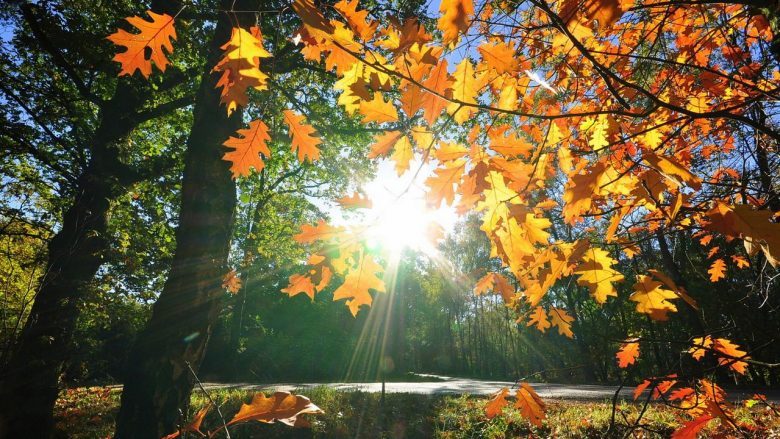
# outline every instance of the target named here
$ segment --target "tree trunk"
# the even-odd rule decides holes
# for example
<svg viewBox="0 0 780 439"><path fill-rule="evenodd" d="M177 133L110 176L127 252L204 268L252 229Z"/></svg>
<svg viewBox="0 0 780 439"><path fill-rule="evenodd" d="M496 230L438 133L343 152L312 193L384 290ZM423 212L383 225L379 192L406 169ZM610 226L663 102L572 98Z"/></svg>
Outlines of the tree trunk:
<svg viewBox="0 0 780 439"><path fill-rule="evenodd" d="M222 160L223 150L220 145L241 126L242 112L236 110L230 118L220 103L220 93L215 87L217 76L207 72L221 54L219 46L229 39L232 26L227 15L221 13L211 45L207 71L202 78L196 102L193 124L188 142L182 186L182 201L176 238L177 246L171 271L146 327L138 337L131 351L116 429L116 438L157 439L176 430L182 416L186 416L191 391L194 384L193 372L197 372L203 358L212 327L218 316L223 289L220 284L226 272L235 203L235 185L228 170L228 163Z"/></svg>
<svg viewBox="0 0 780 439"><path fill-rule="evenodd" d="M144 102L143 89L132 79L119 80L112 99L102 107L100 123L89 144L90 156L88 164L78 179L75 200L63 217L61 228L48 244L47 268L43 275L29 316L0 376L0 437L24 437L47 438L53 434L53 407L58 394L58 379L67 356L80 305L88 285L103 262L107 248L106 231L110 202L122 194L137 177L129 174L119 159L115 143L129 134L139 123L134 117Z"/></svg>

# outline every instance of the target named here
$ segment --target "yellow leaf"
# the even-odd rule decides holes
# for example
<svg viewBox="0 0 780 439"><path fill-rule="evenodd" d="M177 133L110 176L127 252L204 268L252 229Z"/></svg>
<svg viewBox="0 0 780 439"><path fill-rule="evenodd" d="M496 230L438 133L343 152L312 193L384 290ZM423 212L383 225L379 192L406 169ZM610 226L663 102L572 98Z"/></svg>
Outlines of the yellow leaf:
<svg viewBox="0 0 780 439"><path fill-rule="evenodd" d="M378 123L389 122L394 122L398 120L398 114L392 103L383 99L381 93L375 93L373 99L369 101L362 101L360 102L358 111L364 116L365 116L364 123L374 122Z"/></svg>
<svg viewBox="0 0 780 439"><path fill-rule="evenodd" d="M531 326L536 325L536 328L543 333L552 326L548 319L545 310L541 306L537 306L534 310L529 319L527 326Z"/></svg>
<svg viewBox="0 0 780 439"><path fill-rule="evenodd" d="M333 301L347 299L346 304L355 317L363 304L369 306L372 304L372 297L368 290L372 289L378 292L385 292L385 282L375 274L384 272L383 267L374 261L373 256L363 253L358 261L357 267L349 269L344 279L344 283L334 291Z"/></svg>
<svg viewBox="0 0 780 439"><path fill-rule="evenodd" d="M568 314L565 310L558 308L552 307L549 313L550 318L552 326L557 327L560 335L563 335L569 338L573 338L573 333L571 330L571 323L573 322L574 318Z"/></svg>
<svg viewBox="0 0 780 439"><path fill-rule="evenodd" d="M589 290L591 295L598 303L602 304L606 302L607 297L612 296L617 297L617 292L612 282L619 282L624 280L624 276L610 267L618 261L611 258L608 252L602 249L596 247L592 247L587 251L583 257L583 262L574 273L580 276L576 282L582 286L586 286Z"/></svg>
<svg viewBox="0 0 780 439"><path fill-rule="evenodd" d="M674 292L661 288L662 283L654 281L648 276L644 275L637 275L637 281L634 285L634 290L629 299L637 303L636 308L637 312L648 314L653 320L668 320L667 312L676 312L677 308L670 300L676 299L677 295Z"/></svg>

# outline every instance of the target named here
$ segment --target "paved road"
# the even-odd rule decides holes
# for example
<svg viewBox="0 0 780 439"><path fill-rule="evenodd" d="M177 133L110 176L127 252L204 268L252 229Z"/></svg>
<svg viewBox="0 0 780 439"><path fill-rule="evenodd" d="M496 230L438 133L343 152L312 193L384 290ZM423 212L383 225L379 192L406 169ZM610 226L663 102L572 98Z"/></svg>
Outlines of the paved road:
<svg viewBox="0 0 780 439"><path fill-rule="evenodd" d="M430 395L453 395L458 394L489 395L504 387L512 387L514 382L494 381L441 377L437 377L441 381L411 382L386 382L386 393L410 393ZM577 400L602 400L611 399L617 390L617 386L535 383L529 383L542 398ZM257 391L289 391L305 389L321 386L325 386L342 391L348 391L381 392L381 383L306 383L294 384L290 383L270 384L235 383L231 384L217 383L205 383L204 386L207 390L211 388L232 388ZM733 390L728 392L729 399L738 400L749 398L755 392ZM761 391L771 401L780 403L780 391ZM634 387L624 387L619 394L621 398L629 399L633 398Z"/></svg>

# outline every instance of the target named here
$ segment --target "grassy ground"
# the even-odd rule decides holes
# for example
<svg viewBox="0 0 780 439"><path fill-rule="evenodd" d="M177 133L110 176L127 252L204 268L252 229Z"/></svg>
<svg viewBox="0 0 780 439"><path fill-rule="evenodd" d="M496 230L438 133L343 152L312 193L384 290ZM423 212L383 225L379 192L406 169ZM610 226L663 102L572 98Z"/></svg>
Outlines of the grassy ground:
<svg viewBox="0 0 780 439"><path fill-rule="evenodd" d="M395 394L388 394L382 408L380 395L360 392L338 392L328 388L321 387L308 390L305 395L325 411L324 415L310 416L311 429L293 429L283 425L255 423L235 426L230 429L232 438L425 438L434 437L451 439L470 438L538 437L575 438L624 437L629 431L626 426L634 423L642 406L622 402L617 408L615 427L607 433L612 415L612 405L608 402L547 401L547 417L542 427L533 427L513 409L506 410L504 415L490 420L485 418L483 410L486 398ZM109 437L119 401L119 391L98 387L66 390L62 393L57 405L58 426L69 436L75 438ZM667 437L684 421L673 411L658 404L648 408L642 419L643 429L635 430L632 437ZM757 406L750 409L741 408L737 410L738 420L770 427L747 437L780 437L780 417L770 408ZM209 392L228 420L237 411L242 402L249 402L252 392L225 389ZM203 424L203 430L213 429L221 423L215 410L211 410ZM197 392L192 397L192 413L209 401L203 393ZM715 435L718 421L711 421L711 428L702 437Z"/></svg>

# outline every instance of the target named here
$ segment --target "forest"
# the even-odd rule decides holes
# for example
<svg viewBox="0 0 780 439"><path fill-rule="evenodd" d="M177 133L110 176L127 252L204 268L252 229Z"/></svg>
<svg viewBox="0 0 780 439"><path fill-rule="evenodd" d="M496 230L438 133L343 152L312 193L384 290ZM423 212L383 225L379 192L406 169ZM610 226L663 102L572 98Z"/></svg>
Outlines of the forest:
<svg viewBox="0 0 780 439"><path fill-rule="evenodd" d="M101 437L132 438L219 437L772 437L780 433L780 69L780 3L774 0L47 0L9 0L0 7L0 438ZM450 377L508 382L491 395L454 398L344 394L323 389L234 394L225 389L207 390L203 383L291 384L436 380ZM591 405L547 400L533 389L540 383L612 386L615 398ZM107 407L99 415L86 415L97 399ZM573 433L555 429L577 420Z"/></svg>

